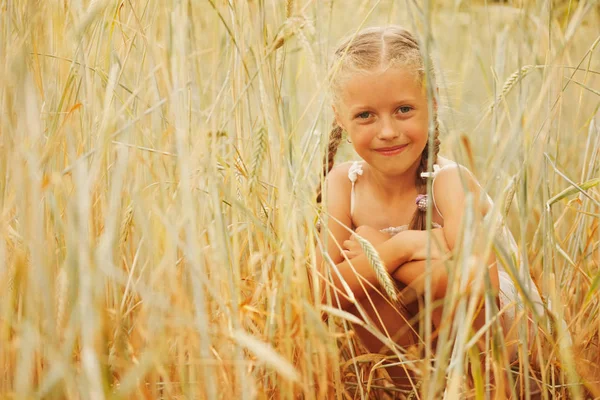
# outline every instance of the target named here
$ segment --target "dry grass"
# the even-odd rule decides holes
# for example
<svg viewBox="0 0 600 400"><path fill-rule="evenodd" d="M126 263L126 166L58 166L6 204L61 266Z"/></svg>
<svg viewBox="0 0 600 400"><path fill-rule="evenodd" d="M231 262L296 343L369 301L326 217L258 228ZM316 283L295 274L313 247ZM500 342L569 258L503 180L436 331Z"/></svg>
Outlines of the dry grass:
<svg viewBox="0 0 600 400"><path fill-rule="evenodd" d="M548 304L549 318L541 318L533 352L520 351L520 380L526 382L533 365L545 398L600 398L600 194L597 177L600 173L600 22L598 1L531 2L501 5L482 2L444 1L432 7L397 1L222 1L96 0L88 1L0 1L0 291L0 392L3 398L93 399L166 398L374 398L399 394L382 383L381 355L362 354L349 323L374 326L352 315L318 303L310 293L324 282L314 269L317 213L314 197L331 118L325 87L328 56L336 39L362 25L399 23L430 37L430 50L442 72L440 94L446 107L442 117L445 130L442 152L470 166L507 216L530 271ZM414 368L425 376L421 398L484 397L486 377L478 372L478 357L468 324L447 323L441 331L435 360L430 351L407 353L389 341L396 357L414 361ZM475 249L491 249L493 235L477 235L475 227L467 229L465 247L455 269L462 272ZM494 323L486 333L490 361L497 369L507 365ZM460 322L475 312L474 302L454 294L446 302ZM468 368L473 369L474 391L467 392L464 377ZM352 158L351 150L343 148L339 158ZM321 320L321 311L329 312L327 323Z"/></svg>

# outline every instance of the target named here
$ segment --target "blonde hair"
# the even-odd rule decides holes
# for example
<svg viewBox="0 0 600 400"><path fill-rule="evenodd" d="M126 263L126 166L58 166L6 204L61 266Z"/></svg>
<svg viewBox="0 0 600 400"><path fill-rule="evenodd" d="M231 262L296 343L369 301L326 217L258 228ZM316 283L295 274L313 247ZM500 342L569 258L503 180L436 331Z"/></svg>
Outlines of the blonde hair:
<svg viewBox="0 0 600 400"><path fill-rule="evenodd" d="M385 27L373 27L364 29L342 41L335 52L333 67L338 69L329 82L334 102L338 100L338 95L345 80L354 73L372 71L379 68L402 67L411 68L416 74L416 78L422 83L425 77L425 71L423 58L418 41L411 33L401 27L392 25ZM323 168L323 175L326 176L333 168L335 156L343 135L343 131L334 120L330 134L327 152L324 157ZM426 181L421 177L421 173L427 171L429 151L429 141L423 150L415 179L416 188L419 194L426 194ZM426 213L417 207L408 229L417 230L426 230ZM440 145L439 136L439 126L437 120L437 115L434 114L435 128L434 144L432 154L436 163ZM317 193L317 202L321 202L321 187L319 186ZM434 81L433 69L429 68L430 82Z"/></svg>

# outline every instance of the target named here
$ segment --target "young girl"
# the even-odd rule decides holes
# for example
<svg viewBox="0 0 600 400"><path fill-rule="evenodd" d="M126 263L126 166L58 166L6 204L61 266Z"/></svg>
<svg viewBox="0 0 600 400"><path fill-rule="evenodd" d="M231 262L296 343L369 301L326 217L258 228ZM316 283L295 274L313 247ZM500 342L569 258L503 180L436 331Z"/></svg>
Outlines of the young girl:
<svg viewBox="0 0 600 400"><path fill-rule="evenodd" d="M358 315L357 308L347 295L347 288L377 327L401 346L408 346L419 341L414 329L408 322L419 309L414 304L401 311L377 290L378 278L352 231L370 242L376 249L388 272L400 286L409 286L422 294L428 240L425 219L428 202L431 201L433 222L430 255L434 260L441 260L458 245L467 196L472 195L476 214L483 219L494 206L473 176L466 168L438 155L439 145L436 101L432 99L432 108L428 103L423 59L416 39L400 26L364 29L341 44L335 54L336 73L331 82L335 120L330 136L324 169L327 224L321 231L321 243L327 243L328 262L319 254L318 265L324 268L336 266L331 275L339 305L350 312ZM506 271L492 257L477 268L485 268L501 310L517 303L517 289ZM441 300L446 294L448 272L442 262L434 262L431 275L433 300ZM340 142L346 134L362 161L345 163L333 168L333 160ZM504 310L500 316L507 346L516 342L516 329L512 329L517 312ZM357 324L354 329L369 352L382 352L382 342ZM514 256L518 259L518 251L512 235L504 228L501 235ZM541 305L538 292L530 278L526 277L529 284L524 286L529 298ZM436 122L433 132L434 149L428 149L430 109ZM399 385L405 383L406 376L398 368L389 371ZM485 316L482 311L473 322L476 328L485 325ZM426 197L427 179L433 179L431 200ZM436 309L431 317L436 325L440 323L441 310ZM433 156L434 172L427 173L428 157ZM509 350L512 359L516 352L515 343Z"/></svg>

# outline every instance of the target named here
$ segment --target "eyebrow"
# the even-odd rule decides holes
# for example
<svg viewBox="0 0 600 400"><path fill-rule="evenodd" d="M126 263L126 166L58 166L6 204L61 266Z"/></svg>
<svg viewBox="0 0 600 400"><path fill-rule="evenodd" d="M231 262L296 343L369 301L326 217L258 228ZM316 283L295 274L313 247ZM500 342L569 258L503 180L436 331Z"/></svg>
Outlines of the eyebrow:
<svg viewBox="0 0 600 400"><path fill-rule="evenodd" d="M360 111L360 112L369 110L373 109L373 107L365 104L361 104L359 105L350 107L349 109L350 113L354 114L355 113ZM416 102L415 98L409 97L411 98L406 98L396 101L393 103L395 107L398 107L406 103L410 103L412 105Z"/></svg>

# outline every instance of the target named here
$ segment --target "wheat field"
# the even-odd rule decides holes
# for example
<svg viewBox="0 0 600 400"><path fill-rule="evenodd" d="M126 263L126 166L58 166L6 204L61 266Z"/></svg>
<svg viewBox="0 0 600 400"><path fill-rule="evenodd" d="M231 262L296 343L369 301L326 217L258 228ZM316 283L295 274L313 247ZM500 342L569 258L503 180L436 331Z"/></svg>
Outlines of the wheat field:
<svg viewBox="0 0 600 400"><path fill-rule="evenodd" d="M459 326L470 311L468 299L448 298L448 309L454 311L439 338L435 357L430 349L414 353L395 348L391 356L409 361L422 381L411 395L385 383L384 355L366 353L354 336L353 325L371 323L337 309L333 298L323 305L312 293L327 281L315 269L319 211L315 198L332 118L327 86L331 55L339 39L366 26L400 24L414 32L426 45L437 70L441 104L442 154L468 165L494 200L515 236L528 270L543 296L548 313L540 317L533 353L520 346L518 366L512 368L515 398L600 399L600 1L511 1L275 0L0 0L0 399L260 399L489 398L490 373L480 371L473 332ZM488 365L506 367L493 322L483 332L489 348ZM456 265L463 265L477 246L490 246L494 235L477 238L475 227L466 226L465 237L473 239ZM338 162L356 159L350 144L338 153Z"/></svg>

